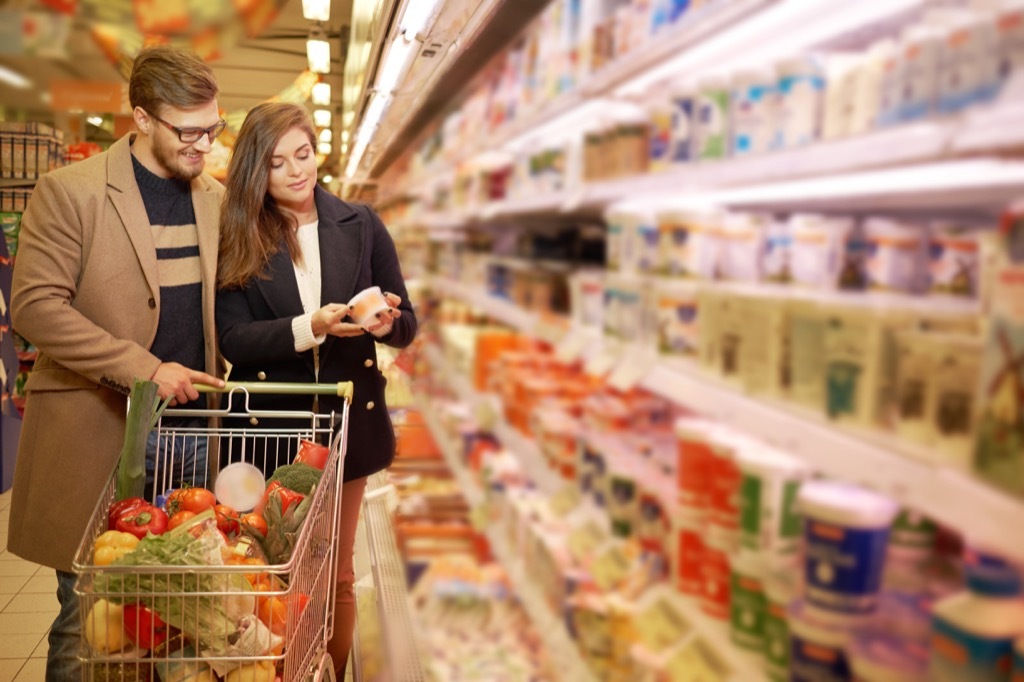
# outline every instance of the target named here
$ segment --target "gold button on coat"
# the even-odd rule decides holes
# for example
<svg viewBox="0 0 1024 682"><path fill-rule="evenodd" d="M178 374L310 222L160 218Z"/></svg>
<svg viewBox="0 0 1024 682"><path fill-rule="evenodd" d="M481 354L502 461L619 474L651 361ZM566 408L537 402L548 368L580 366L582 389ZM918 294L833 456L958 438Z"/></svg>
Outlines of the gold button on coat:
<svg viewBox="0 0 1024 682"><path fill-rule="evenodd" d="M366 409L370 410L374 409L375 405L374 401L369 401L366 405Z"/></svg>
<svg viewBox="0 0 1024 682"><path fill-rule="evenodd" d="M371 359L366 359L364 362L364 366L368 368L372 367L374 365L374 361Z"/></svg>
<svg viewBox="0 0 1024 682"><path fill-rule="evenodd" d="M266 380L267 376L265 372L263 371L259 371L257 375L258 379L261 380Z"/></svg>
<svg viewBox="0 0 1024 682"><path fill-rule="evenodd" d="M251 417L249 420L250 424L254 426L259 424L259 420L255 417Z"/></svg>

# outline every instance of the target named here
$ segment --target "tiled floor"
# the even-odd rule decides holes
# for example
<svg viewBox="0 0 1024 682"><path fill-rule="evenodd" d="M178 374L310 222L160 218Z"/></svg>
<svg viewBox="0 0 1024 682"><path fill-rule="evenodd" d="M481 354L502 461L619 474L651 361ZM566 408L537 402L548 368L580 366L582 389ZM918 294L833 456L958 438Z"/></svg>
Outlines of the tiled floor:
<svg viewBox="0 0 1024 682"><path fill-rule="evenodd" d="M47 647L46 634L59 609L56 593L56 578L53 569L26 562L6 551L10 495L9 491L0 495L0 682L38 682L44 680Z"/></svg>

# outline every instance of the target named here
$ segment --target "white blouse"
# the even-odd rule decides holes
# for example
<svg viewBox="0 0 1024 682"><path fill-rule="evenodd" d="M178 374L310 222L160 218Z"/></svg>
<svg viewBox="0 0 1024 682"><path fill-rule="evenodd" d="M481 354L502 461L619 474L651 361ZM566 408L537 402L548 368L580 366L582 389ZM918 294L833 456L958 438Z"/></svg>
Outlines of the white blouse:
<svg viewBox="0 0 1024 682"><path fill-rule="evenodd" d="M304 314L293 319L292 326L296 352L300 353L320 345L326 340L326 334L315 336L312 329L312 316L321 306L321 282L320 253L318 235L318 221L300 225L297 229L297 239L303 255L303 264L293 264L299 293L303 308Z"/></svg>

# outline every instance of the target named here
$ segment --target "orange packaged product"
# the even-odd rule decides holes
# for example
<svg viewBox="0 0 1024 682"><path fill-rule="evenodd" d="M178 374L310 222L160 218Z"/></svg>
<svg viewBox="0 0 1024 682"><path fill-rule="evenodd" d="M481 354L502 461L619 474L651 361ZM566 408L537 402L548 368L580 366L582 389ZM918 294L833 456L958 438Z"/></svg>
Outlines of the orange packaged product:
<svg viewBox="0 0 1024 682"><path fill-rule="evenodd" d="M698 418L683 417L676 421L675 430L678 446L677 478L678 496L678 504L682 513L705 518L710 509L711 477L714 455L711 442L712 434L717 427L711 422Z"/></svg>

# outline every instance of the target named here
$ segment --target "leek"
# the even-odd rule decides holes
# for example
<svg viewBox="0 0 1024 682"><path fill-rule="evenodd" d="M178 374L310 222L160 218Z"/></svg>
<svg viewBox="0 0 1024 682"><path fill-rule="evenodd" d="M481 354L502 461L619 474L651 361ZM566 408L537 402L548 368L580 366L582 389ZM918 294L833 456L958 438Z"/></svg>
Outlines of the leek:
<svg viewBox="0 0 1024 682"><path fill-rule="evenodd" d="M142 497L145 491L146 469L146 441L168 403L169 398L158 404L159 398L157 394L158 384L148 380L136 379L130 395L124 440L119 460L115 491L115 498L119 500L131 497Z"/></svg>

